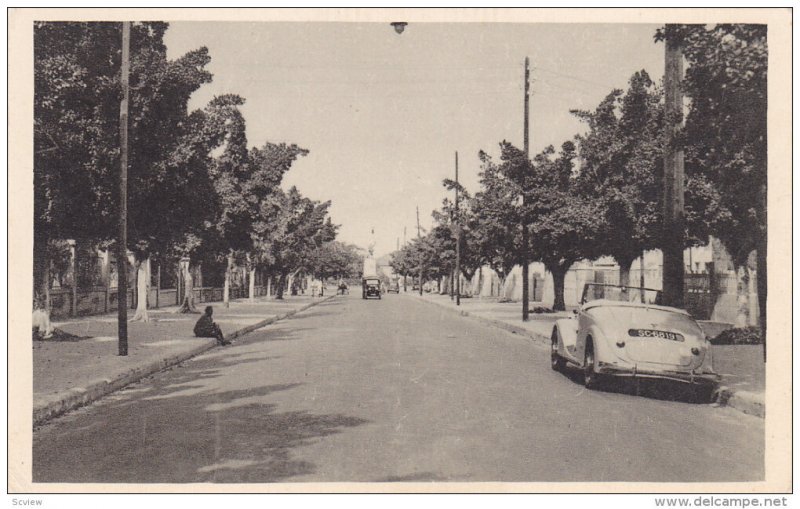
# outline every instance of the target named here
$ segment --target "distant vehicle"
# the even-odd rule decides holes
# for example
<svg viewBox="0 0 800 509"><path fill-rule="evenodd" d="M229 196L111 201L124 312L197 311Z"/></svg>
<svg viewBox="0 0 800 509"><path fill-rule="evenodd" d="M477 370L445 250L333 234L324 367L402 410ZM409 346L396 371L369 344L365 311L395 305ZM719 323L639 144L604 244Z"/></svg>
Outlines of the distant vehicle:
<svg viewBox="0 0 800 509"><path fill-rule="evenodd" d="M687 311L660 305L660 290L599 284L585 284L580 306L573 317L556 321L551 337L551 367L558 372L569 365L583 370L583 383L588 388L595 388L600 378L605 376L635 379L653 379L672 380L689 384L700 399L709 396L721 377L713 371L711 347L700 327Z"/></svg>
<svg viewBox="0 0 800 509"><path fill-rule="evenodd" d="M362 281L362 298L366 299L370 297L376 297L381 300L381 280L377 277L365 277Z"/></svg>
<svg viewBox="0 0 800 509"><path fill-rule="evenodd" d="M387 290L388 293L394 293L399 294L400 288L399 282L395 280L389 283Z"/></svg>

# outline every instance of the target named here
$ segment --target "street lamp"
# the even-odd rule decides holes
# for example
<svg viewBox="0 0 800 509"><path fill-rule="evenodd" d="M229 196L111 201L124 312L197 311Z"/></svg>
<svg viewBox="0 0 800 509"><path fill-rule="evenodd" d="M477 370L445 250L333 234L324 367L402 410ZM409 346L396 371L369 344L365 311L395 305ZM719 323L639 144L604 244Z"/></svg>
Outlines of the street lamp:
<svg viewBox="0 0 800 509"><path fill-rule="evenodd" d="M397 34L402 34L405 28L408 23L406 22L394 22L390 23L394 28Z"/></svg>

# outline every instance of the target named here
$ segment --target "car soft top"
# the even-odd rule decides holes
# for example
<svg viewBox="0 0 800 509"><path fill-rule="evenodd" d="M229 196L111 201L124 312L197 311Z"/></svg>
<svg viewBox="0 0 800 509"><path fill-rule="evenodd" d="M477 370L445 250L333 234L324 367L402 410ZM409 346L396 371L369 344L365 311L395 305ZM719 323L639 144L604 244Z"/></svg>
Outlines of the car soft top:
<svg viewBox="0 0 800 509"><path fill-rule="evenodd" d="M672 312L689 316L691 316L687 310L666 306L653 304L648 304L637 302L618 301L605 299L600 299L587 302L583 304L583 309L586 310L596 307L605 306L630 307L654 309Z"/></svg>

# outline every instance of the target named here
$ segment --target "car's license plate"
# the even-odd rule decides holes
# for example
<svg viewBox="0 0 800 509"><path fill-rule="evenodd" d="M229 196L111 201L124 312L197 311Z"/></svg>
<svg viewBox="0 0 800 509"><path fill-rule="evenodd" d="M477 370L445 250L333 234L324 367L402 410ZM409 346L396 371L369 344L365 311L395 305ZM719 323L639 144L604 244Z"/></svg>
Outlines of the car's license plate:
<svg viewBox="0 0 800 509"><path fill-rule="evenodd" d="M631 337L652 338L657 338L683 342L684 340L684 336L678 333L648 329L629 329L628 333Z"/></svg>

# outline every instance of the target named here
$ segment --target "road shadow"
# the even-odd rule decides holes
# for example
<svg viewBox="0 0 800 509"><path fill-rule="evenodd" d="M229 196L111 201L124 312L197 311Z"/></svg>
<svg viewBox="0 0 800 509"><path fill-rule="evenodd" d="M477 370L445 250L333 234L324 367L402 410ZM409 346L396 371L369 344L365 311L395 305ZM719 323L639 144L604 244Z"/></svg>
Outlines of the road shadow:
<svg viewBox="0 0 800 509"><path fill-rule="evenodd" d="M690 404L708 404L712 402L713 388L704 388L694 387L687 383L669 380L646 379L642 378L634 380L629 378L602 377L598 379L597 391L644 397L649 399L678 402ZM578 385L583 385L583 373L580 369L568 367L560 371L566 378Z"/></svg>
<svg viewBox="0 0 800 509"><path fill-rule="evenodd" d="M222 367L237 365L237 359L226 360L205 358L169 372L162 372L143 383L135 384L98 404L82 409L50 422L33 433L33 482L100 483L255 483L274 482L294 476L312 474L316 468L314 462L294 455L296 449L347 429L365 424L366 420L342 414L317 414L307 411L281 411L272 396L277 392L289 391L303 384L293 383L241 387L241 380L224 373ZM245 361L271 360L267 357Z"/></svg>
<svg viewBox="0 0 800 509"><path fill-rule="evenodd" d="M319 330L313 327L293 327L289 328L286 324L281 324L276 327L275 324L270 324L235 339L232 346L224 347L227 349L234 349L238 345L246 345L260 342L271 341L288 341L301 339L299 332L314 330Z"/></svg>

